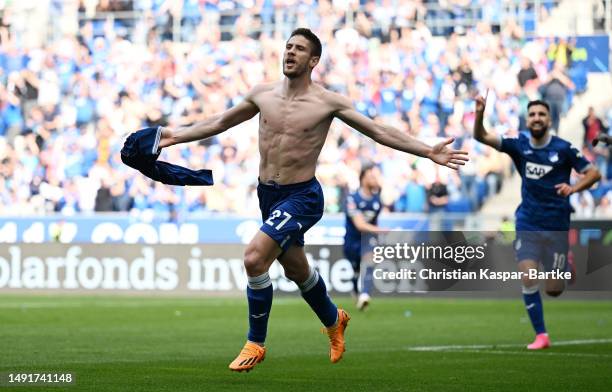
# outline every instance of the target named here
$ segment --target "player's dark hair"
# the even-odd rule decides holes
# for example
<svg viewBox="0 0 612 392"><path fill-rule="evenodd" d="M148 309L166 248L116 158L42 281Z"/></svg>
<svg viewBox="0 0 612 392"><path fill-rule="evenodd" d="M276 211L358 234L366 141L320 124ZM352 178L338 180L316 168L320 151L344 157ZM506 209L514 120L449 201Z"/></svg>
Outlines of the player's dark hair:
<svg viewBox="0 0 612 392"><path fill-rule="evenodd" d="M376 167L378 167L374 164L370 163L362 165L362 168L360 172L359 179L360 183L362 182L363 178L367 173L368 172Z"/></svg>
<svg viewBox="0 0 612 392"><path fill-rule="evenodd" d="M322 45L320 40L310 29L306 28L296 28L291 34L289 38L298 35L302 36L310 42L312 46L311 51L311 55L318 57L320 57L322 53Z"/></svg>
<svg viewBox="0 0 612 392"><path fill-rule="evenodd" d="M533 100L528 103L527 107L528 111L532 106L544 106L547 110L548 113L550 113L550 107L548 103L542 100Z"/></svg>

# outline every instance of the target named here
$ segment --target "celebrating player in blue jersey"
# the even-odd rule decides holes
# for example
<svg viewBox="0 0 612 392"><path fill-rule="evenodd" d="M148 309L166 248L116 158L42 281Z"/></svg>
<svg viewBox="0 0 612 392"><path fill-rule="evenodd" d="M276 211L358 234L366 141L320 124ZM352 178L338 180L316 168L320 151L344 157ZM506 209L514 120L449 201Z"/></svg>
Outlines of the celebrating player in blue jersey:
<svg viewBox="0 0 612 392"><path fill-rule="evenodd" d="M538 280L529 278L528 274L530 270L537 270L538 263L542 263L546 271L565 271L567 267L568 241L571 208L568 198L572 194L589 188L600 179L600 172L586 160L579 151L568 142L550 133L551 119L549 105L545 102L539 100L528 102L527 125L531 136L523 134L516 138L502 138L486 131L483 125L486 97L478 96L476 100L476 117L474 127L474 137L479 141L510 155L522 179L521 195L523 200L516 211L516 227L517 235L514 246L519 269L522 273L523 296L527 311L536 334L535 341L526 347L533 350L548 348L550 341L545 327ZM565 290L565 280L557 279L547 279L545 286L547 294L557 297ZM583 175L574 185L568 185L572 168Z"/></svg>
<svg viewBox="0 0 612 392"><path fill-rule="evenodd" d="M337 308L328 295L325 282L316 269L310 267L304 249L304 235L323 217L324 203L322 187L315 177L317 162L332 121L337 118L376 141L391 148L431 159L436 163L456 170L468 160L467 153L447 147L454 141L451 137L431 147L400 130L374 121L356 111L349 99L331 91L312 81L311 75L322 54L322 45L318 37L308 29L301 28L295 30L285 44L283 55L283 77L281 81L257 85L235 106L222 113L176 130L163 129L159 144L160 148L215 136L258 115L260 160L257 192L263 224L245 249L244 265L247 275L247 292L249 329L247 341L238 355L229 365L230 370L240 372L249 371L265 359L267 330L273 297L273 286L268 271L274 261L278 260L283 267L286 277L297 284L303 297L325 327L329 338L329 356L332 363L340 361L345 350L344 333L350 319L346 311Z"/></svg>
<svg viewBox="0 0 612 392"><path fill-rule="evenodd" d="M365 310L370 301L370 292L372 285L372 266L366 266L362 276L361 292L359 292L358 285L363 253L368 249L362 249L362 235L374 234L382 230L377 225L377 220L382 207L380 199L380 171L376 165L364 165L360 173L360 188L348 196L346 202L346 229L344 241L344 255L351 262L355 275L353 279L353 292L358 295L357 306L359 310ZM363 237L367 243L367 237L375 238L371 236Z"/></svg>

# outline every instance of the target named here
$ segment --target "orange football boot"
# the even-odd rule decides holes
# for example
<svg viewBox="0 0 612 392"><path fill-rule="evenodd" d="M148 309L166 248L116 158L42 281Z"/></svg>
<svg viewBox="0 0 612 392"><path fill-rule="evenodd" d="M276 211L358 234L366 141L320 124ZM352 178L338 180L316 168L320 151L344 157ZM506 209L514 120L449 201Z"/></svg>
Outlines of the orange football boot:
<svg viewBox="0 0 612 392"><path fill-rule="evenodd" d="M347 328L350 317L347 312L341 309L338 309L338 318L336 323L334 326L326 328L326 331L330 341L330 359L332 363L338 362L342 357L345 350L345 342L344 333L346 328Z"/></svg>
<svg viewBox="0 0 612 392"><path fill-rule="evenodd" d="M238 372L242 372L244 371L248 372L254 368L256 364L263 361L265 358L266 349L258 344L248 341L247 341L243 348L237 357L230 363L229 368L230 370Z"/></svg>

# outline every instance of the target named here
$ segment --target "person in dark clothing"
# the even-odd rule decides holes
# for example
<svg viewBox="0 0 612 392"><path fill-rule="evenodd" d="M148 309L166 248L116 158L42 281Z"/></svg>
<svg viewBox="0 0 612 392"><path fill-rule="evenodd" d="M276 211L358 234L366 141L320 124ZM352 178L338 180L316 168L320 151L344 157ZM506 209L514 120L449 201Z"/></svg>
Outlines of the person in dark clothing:
<svg viewBox="0 0 612 392"><path fill-rule="evenodd" d="M436 212L444 211L448 202L448 190L446 185L437 178L436 177L436 181L432 183L428 191L429 210L431 213Z"/></svg>
<svg viewBox="0 0 612 392"><path fill-rule="evenodd" d="M456 95L462 96L468 93L472 88L474 81L473 72L471 68L470 64L467 58L463 58L460 64L454 72L453 76L456 86L455 85Z"/></svg>
<svg viewBox="0 0 612 392"><path fill-rule="evenodd" d="M546 101L549 105L552 124L551 123L551 128L556 134L559 130L560 120L564 112L568 91L574 88L574 84L564 72L563 67L558 61L549 75L549 81L541 87L542 100Z"/></svg>
<svg viewBox="0 0 612 392"><path fill-rule="evenodd" d="M98 190L96 195L95 202L94 210L97 212L108 212L113 211L113 198L111 192L110 185L105 181Z"/></svg>
<svg viewBox="0 0 612 392"><path fill-rule="evenodd" d="M436 177L434 182L430 186L427 192L427 198L429 207L430 219L430 226L432 230L444 230L442 231L452 230L452 222L449 220L444 218L444 213L449 202L449 193L446 184L442 182L437 171L436 172Z"/></svg>
<svg viewBox="0 0 612 392"><path fill-rule="evenodd" d="M582 124L584 129L584 144L590 149L592 149L592 141L596 138L599 133L603 132L607 132L607 127L605 127L601 119L599 119L596 115L593 107L589 107L588 111L588 115L582 120Z"/></svg>
<svg viewBox="0 0 612 392"><path fill-rule="evenodd" d="M538 79L538 75L532 64L531 60L524 56L521 60L521 68L517 76L520 87L523 88L529 80Z"/></svg>

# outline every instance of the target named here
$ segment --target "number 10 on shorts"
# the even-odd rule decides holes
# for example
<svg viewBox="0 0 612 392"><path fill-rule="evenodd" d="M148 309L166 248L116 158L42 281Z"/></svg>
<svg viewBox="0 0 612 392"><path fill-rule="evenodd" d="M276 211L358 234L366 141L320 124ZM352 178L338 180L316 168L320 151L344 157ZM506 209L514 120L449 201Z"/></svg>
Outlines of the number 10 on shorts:
<svg viewBox="0 0 612 392"><path fill-rule="evenodd" d="M284 218L274 229L279 230L291 219L292 215L284 211L281 211L277 209L278 210L274 210L270 216L265 222L267 224L274 227L274 223L273 221L281 216L281 213L284 217Z"/></svg>
<svg viewBox="0 0 612 392"><path fill-rule="evenodd" d="M553 270L557 269L560 270L565 270L566 256L564 253L559 253L555 252L553 256L554 260L553 261Z"/></svg>

